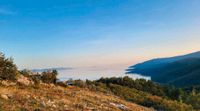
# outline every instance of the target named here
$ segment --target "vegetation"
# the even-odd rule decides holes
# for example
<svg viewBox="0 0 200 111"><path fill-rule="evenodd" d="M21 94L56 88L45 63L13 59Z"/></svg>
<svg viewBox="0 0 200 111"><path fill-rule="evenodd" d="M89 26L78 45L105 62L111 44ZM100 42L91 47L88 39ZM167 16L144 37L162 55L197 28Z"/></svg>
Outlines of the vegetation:
<svg viewBox="0 0 200 111"><path fill-rule="evenodd" d="M5 54L0 53L0 79L7 80L15 80L17 75L17 68L15 64L13 63L13 59L11 58L7 58L3 55Z"/></svg>
<svg viewBox="0 0 200 111"><path fill-rule="evenodd" d="M141 105L148 107L153 107L154 109L168 111L187 111L192 110L192 107L189 105L188 105L175 101L164 99L158 96L155 96L145 93L142 92L137 90L125 87L124 87L117 85L112 85L112 83L109 87L113 93L117 95L125 98L125 99Z"/></svg>
<svg viewBox="0 0 200 111"><path fill-rule="evenodd" d="M172 86L166 85L162 85L149 80L142 79L138 79L134 80L127 76L118 78L114 77L110 78L101 78L98 80L92 81L88 80L84 81L80 80L71 80L64 82L58 82L57 74L59 73L55 70L49 71L45 71L41 73L33 73L32 71L26 70L18 71L16 66L11 58L7 58L1 53L0 60L0 110L9 109L17 109L22 111L25 110L38 110L36 111L45 110L64 110L66 109L87 110L88 108L92 110L124 110L125 106L119 107L121 104L128 105L129 109L148 110L153 110L153 109L165 111L191 111L200 110L200 86L195 86L183 88L179 88ZM69 83L74 86L70 86L66 83ZM7 106L10 104L15 104L12 106ZM133 103L135 103L142 106L138 106Z"/></svg>
<svg viewBox="0 0 200 111"><path fill-rule="evenodd" d="M97 81L97 82L101 82L107 84L115 84L128 87L130 88L134 88L138 90L153 94L154 95L161 96L165 96L165 93L163 87L159 86L161 85L156 84L153 82L149 80L142 79L138 79L134 80L133 79L128 77L127 75L126 77L122 78L114 78L116 77L110 78L102 78L98 80Z"/></svg>
<svg viewBox="0 0 200 111"><path fill-rule="evenodd" d="M172 86L162 85L155 83L152 81L141 79L134 80L128 77L123 77L125 78L102 78L96 81L97 82L105 83L108 87L111 84L119 85L125 87L127 87L131 89L136 89L136 90L150 94L155 97L157 96L160 97L164 98L165 100L169 100L176 101L179 103L184 103L190 105L192 105L194 109L198 109L199 111L200 97L199 87L187 88L177 88ZM158 108L156 105L154 108ZM118 93L121 91L117 91ZM144 105L143 102L142 105ZM115 88L118 89L120 88ZM161 104L160 102L159 105ZM123 95L125 95L124 93ZM147 100L149 100L148 98ZM148 106L147 104L146 106Z"/></svg>
<svg viewBox="0 0 200 111"><path fill-rule="evenodd" d="M168 58L155 59L131 66L127 71L129 72L127 73L136 73L146 75L151 77L153 81L161 83L174 85L178 87L186 87L195 86L200 84L200 52L196 52L196 53L189 54L187 55L174 57Z"/></svg>
<svg viewBox="0 0 200 111"><path fill-rule="evenodd" d="M57 80L57 78L58 72L55 70L52 71L42 72L41 79L44 83L54 83L55 84Z"/></svg>
<svg viewBox="0 0 200 111"><path fill-rule="evenodd" d="M75 86L62 87L50 84L41 83L37 88L29 86L8 86L0 85L0 111L89 111L122 111L121 109L110 104L113 103L118 104L122 104L126 106L130 109L132 109L129 111L153 111L153 109L147 108L144 107L130 102L125 101L124 99L118 98L117 98L113 95L106 95L105 93L90 91L84 88L80 88ZM2 94L8 96L8 99L2 98L1 96Z"/></svg>
<svg viewBox="0 0 200 111"><path fill-rule="evenodd" d="M182 102L183 92L182 94L182 89L177 89L175 88L170 90L170 88L166 86L161 86L152 82L153 81L147 81L143 79L134 80L128 77L123 77L125 78L102 78L98 80L94 81L91 81L87 80L86 82L82 81L73 81L75 82L77 86L90 88L89 89L91 90L114 94L129 101L148 107L153 107L153 108L158 110L173 111L184 111L193 110L194 107L188 104ZM167 91L168 89L168 92L164 92ZM179 99L174 99L177 98Z"/></svg>

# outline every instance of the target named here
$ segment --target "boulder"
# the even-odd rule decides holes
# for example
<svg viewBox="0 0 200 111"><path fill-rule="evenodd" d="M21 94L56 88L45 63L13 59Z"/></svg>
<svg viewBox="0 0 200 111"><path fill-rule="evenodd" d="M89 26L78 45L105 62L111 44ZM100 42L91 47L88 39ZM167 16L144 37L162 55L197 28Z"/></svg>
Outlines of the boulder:
<svg viewBox="0 0 200 111"><path fill-rule="evenodd" d="M7 95L3 94L1 94L0 97L3 99L8 100L9 98Z"/></svg>
<svg viewBox="0 0 200 111"><path fill-rule="evenodd" d="M1 80L1 84L5 86L15 86L17 84L15 83L7 80L3 80L2 82Z"/></svg>
<svg viewBox="0 0 200 111"><path fill-rule="evenodd" d="M34 84L35 83L28 78L22 75L21 75L17 78L17 82L20 84L22 84L26 86Z"/></svg>

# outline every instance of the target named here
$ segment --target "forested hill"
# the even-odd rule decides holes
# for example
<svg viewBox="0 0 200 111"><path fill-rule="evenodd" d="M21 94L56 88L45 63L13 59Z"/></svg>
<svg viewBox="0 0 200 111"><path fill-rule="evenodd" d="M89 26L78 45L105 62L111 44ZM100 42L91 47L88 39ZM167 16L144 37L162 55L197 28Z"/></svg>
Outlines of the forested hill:
<svg viewBox="0 0 200 111"><path fill-rule="evenodd" d="M186 55L173 57L167 58L163 58L150 60L130 67L127 69L127 73L136 73L144 75L151 76L152 80L157 82L162 83L172 84L176 86L180 86L185 87L189 86L200 85L200 52L196 52L194 53L188 54Z"/></svg>

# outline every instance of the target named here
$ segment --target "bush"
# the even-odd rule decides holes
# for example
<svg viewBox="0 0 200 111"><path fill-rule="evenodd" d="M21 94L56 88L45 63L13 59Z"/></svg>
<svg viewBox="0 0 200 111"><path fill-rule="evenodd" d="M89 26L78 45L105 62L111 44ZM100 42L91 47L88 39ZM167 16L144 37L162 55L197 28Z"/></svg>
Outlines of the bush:
<svg viewBox="0 0 200 111"><path fill-rule="evenodd" d="M61 81L62 82L57 82L56 85L63 87L67 87L67 84L66 83Z"/></svg>
<svg viewBox="0 0 200 111"><path fill-rule="evenodd" d="M24 76L29 78L30 76L31 74L32 76L32 72L29 70L25 69L18 72Z"/></svg>
<svg viewBox="0 0 200 111"><path fill-rule="evenodd" d="M4 54L0 53L0 79L7 80L16 80L17 72L18 72L17 69L16 65L13 63L13 59L11 58L5 58Z"/></svg>
<svg viewBox="0 0 200 111"><path fill-rule="evenodd" d="M42 72L41 80L45 83L54 83L55 84L57 80L57 78L58 72L55 70L52 71Z"/></svg>
<svg viewBox="0 0 200 111"><path fill-rule="evenodd" d="M86 88L87 86L87 85L84 81L80 80L75 80L71 82L74 82L74 85L82 88Z"/></svg>

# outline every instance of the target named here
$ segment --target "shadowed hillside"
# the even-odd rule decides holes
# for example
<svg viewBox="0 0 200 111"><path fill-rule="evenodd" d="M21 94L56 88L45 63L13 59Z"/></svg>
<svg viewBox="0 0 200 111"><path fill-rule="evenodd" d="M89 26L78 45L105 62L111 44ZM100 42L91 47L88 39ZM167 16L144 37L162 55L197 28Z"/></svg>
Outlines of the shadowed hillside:
<svg viewBox="0 0 200 111"><path fill-rule="evenodd" d="M127 68L127 73L136 73L144 75L151 76L152 80L157 82L162 83L172 84L178 86L187 86L200 85L200 52L196 52L194 53L176 57L166 58L154 59L149 61L131 66L128 70Z"/></svg>

